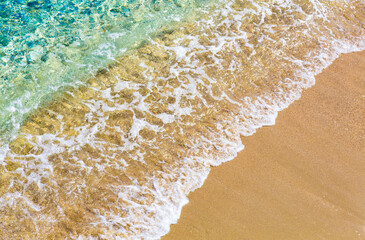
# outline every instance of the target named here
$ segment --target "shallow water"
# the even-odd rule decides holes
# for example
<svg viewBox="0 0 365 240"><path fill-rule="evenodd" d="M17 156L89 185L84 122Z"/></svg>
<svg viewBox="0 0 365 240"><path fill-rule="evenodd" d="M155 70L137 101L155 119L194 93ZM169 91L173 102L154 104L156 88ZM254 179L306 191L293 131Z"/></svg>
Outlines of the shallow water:
<svg viewBox="0 0 365 240"><path fill-rule="evenodd" d="M187 203L187 193L201 186L211 167L232 159L243 147L239 136L252 134L259 126L273 124L278 112L300 96L301 90L314 84L314 76L327 66L341 53L365 49L365 5L360 1L256 1L218 1L200 5L192 2L153 1L172 7L163 14L168 17L146 32L145 21L140 24L141 33L125 40L103 37L95 46L112 42L119 52L113 47L102 53L98 60L92 52L78 47L72 56L83 59L91 68L77 68L75 64L70 65L39 63L45 77L41 83L52 89L38 93L42 88L35 87L33 93L37 100L31 100L24 108L25 94L13 95L14 108L2 110L6 124L2 124L4 135L13 137L9 144L4 138L0 154L1 159L0 172L0 232L2 236L34 239L76 237L114 239L155 239L169 232L169 225L177 221L182 206ZM15 89L14 70L3 78L2 93ZM92 36L113 34L112 29L93 28ZM28 63L21 71L28 73L36 63ZM63 47L57 50L63 54L68 51ZM51 71L59 78L48 78ZM6 65L17 69L16 62ZM79 28L86 29L91 27L86 24ZM11 111L21 112L12 116ZM105 23L114 22L106 18ZM31 92L26 84L26 92ZM101 14L99 9L94 14ZM165 22L171 23L167 28Z"/></svg>
<svg viewBox="0 0 365 240"><path fill-rule="evenodd" d="M39 105L50 100L54 93L70 86L74 87L80 85L102 68L113 62L126 51L139 45L141 41L148 39L155 32L168 25L172 25L187 16L195 8L199 8L206 0L178 0L174 1L128 0L121 1L109 0L68 0L64 1L52 0L5 0L0 2L0 27L1 31L0 44L0 132L3 138L7 138L17 130L27 114Z"/></svg>

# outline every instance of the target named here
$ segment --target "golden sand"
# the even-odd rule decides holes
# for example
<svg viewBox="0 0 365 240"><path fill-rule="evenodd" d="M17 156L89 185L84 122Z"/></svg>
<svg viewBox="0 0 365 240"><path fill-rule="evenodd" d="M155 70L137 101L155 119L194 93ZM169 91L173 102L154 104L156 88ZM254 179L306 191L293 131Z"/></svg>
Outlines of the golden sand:
<svg viewBox="0 0 365 240"><path fill-rule="evenodd" d="M279 239L307 239L365 239L365 93L365 51L342 56L316 78L316 85L303 93L302 98L280 113L274 126L261 128L254 135L243 139L245 148L236 159L212 170L203 187L189 195L190 203L184 207L179 221L163 239L200 239Z"/></svg>

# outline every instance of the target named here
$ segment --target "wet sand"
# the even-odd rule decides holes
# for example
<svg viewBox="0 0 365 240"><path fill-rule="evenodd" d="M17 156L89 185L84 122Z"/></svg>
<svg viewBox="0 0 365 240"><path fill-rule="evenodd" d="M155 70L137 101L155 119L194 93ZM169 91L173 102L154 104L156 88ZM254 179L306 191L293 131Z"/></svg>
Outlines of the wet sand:
<svg viewBox="0 0 365 240"><path fill-rule="evenodd" d="M218 167L213 168L203 187L188 195L190 202L183 208L181 216L177 224L172 226L170 232L163 240L176 239L270 239L287 240L300 239L365 239L365 51L342 56L316 77L316 85L303 93L301 98L279 114L275 125L261 128L252 136L243 138L245 149L233 160Z"/></svg>

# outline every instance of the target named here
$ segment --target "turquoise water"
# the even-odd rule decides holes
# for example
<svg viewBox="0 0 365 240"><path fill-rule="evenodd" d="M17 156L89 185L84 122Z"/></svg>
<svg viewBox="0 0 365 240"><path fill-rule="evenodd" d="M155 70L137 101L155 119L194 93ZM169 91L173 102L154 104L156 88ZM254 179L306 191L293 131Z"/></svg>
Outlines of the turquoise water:
<svg viewBox="0 0 365 240"><path fill-rule="evenodd" d="M98 70L110 63L129 49L137 46L142 40L146 39L153 33L179 21L193 9L202 5L204 0L87 0L1 0L0 5L0 105L0 138L4 139L17 130L27 114L40 104L49 101L52 95L61 88L81 84Z"/></svg>

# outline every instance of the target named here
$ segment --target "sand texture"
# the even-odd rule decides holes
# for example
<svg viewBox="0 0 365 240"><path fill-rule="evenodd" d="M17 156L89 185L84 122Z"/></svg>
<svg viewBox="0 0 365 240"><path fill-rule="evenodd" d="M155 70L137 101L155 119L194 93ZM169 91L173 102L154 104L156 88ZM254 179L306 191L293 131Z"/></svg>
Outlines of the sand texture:
<svg viewBox="0 0 365 240"><path fill-rule="evenodd" d="M172 226L169 234L164 239L280 239L306 239L365 239L365 51L342 56L316 77L316 85L303 93L301 98L279 114L275 125L261 128L252 136L243 139L245 148L236 159L213 169L202 187L189 195L190 202L183 209L181 217L176 225Z"/></svg>

